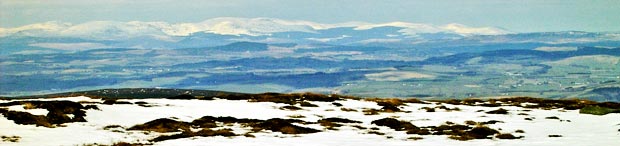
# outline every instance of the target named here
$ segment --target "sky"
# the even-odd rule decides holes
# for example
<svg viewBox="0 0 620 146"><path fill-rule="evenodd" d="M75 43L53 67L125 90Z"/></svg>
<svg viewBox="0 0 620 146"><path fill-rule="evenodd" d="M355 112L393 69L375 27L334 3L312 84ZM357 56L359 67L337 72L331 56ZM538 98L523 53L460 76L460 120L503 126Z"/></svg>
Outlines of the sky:
<svg viewBox="0 0 620 146"><path fill-rule="evenodd" d="M264 17L295 20L304 20L322 23L337 23L353 21L380 23L399 21L440 25L452 23L458 23L470 26L480 27L487 26L503 28L515 32L568 31L590 31L594 32L611 31L620 31L620 0L310 0L173 0L0 0L0 27L6 28L50 21L56 21L74 23L82 23L90 21L163 21L172 23L193 22L198 22L212 18L223 17L242 17L247 18Z"/></svg>

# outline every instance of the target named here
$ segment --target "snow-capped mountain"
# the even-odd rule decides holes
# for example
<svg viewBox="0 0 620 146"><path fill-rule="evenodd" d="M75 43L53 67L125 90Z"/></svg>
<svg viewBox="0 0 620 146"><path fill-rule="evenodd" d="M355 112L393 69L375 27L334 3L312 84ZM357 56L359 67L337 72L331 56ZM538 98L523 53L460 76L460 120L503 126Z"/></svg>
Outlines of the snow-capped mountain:
<svg viewBox="0 0 620 146"><path fill-rule="evenodd" d="M150 36L167 39L171 37L186 36L199 32L228 35L268 36L280 32L302 32L315 33L319 30L323 30L335 28L351 27L357 30L366 30L379 27L398 27L400 35L415 36L420 33L451 33L464 36L473 35L495 35L508 33L508 31L502 29L490 27L471 27L461 24L434 25L418 23L398 22L381 23L351 22L328 24L307 21L293 20L286 20L270 18L241 18L223 17L210 19L201 22L191 23L144 22L136 21L127 22L107 21L93 21L79 24L75 24L53 21L11 28L0 28L0 36L4 37L14 35L20 35L38 37L55 37L59 36L85 38L101 40L118 40L135 37L146 36Z"/></svg>
<svg viewBox="0 0 620 146"><path fill-rule="evenodd" d="M223 17L210 19L201 22L191 23L148 22L134 21L127 22L107 21L94 21L76 24L55 21L33 24L11 28L0 28L1 54L9 54L30 49L51 49L70 50L74 48L81 50L107 48L128 48L151 49L164 48L168 49L185 48L194 48L219 46L237 42L279 43L340 45L421 48L429 46L452 46L456 44L471 44L524 43L538 43L554 45L572 43L616 42L620 40L620 33L610 32L583 32L577 31L517 33L494 27L472 27L461 24L454 23L442 25L402 22L375 23L361 22L347 22L330 24L299 20L287 20L271 18L243 18ZM90 45L87 47L83 47L85 43Z"/></svg>

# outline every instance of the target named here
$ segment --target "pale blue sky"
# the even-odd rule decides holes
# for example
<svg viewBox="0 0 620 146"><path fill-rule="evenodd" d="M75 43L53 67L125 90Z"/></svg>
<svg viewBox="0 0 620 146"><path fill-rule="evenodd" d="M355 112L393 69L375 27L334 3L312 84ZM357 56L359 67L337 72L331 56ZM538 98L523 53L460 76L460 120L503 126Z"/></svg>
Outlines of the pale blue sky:
<svg viewBox="0 0 620 146"><path fill-rule="evenodd" d="M48 21L58 21L76 23L99 20L126 21L163 21L175 23L180 22L199 22L210 18L221 17L267 17L284 19L305 20L326 23L334 23L352 21L361 21L377 23L395 21L436 24L460 23L471 26L495 26L518 32L579 30L586 31L620 31L620 0L423 0L419 1L409 0L309 0L305 1L295 0L130 0L0 0L0 27L12 27Z"/></svg>

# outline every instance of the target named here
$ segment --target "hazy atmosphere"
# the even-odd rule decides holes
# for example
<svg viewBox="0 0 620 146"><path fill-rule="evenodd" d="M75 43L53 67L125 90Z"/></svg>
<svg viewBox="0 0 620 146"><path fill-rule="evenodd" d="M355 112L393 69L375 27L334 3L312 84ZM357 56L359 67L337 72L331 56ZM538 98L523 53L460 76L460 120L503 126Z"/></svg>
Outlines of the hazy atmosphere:
<svg viewBox="0 0 620 146"><path fill-rule="evenodd" d="M338 23L356 21L379 23L398 21L417 23L442 24L457 23L474 26L486 26L499 27L518 32L565 31L620 31L620 11L619 7L620 1L614 0L544 0L472 0L468 1L452 0L369 0L365 1L347 0L318 0L308 1L286 0L186 0L182 1L166 0L56 0L52 1L42 0L1 0L0 5L0 26L5 28L49 21L57 21L73 23L82 23L90 21L162 21L171 23L198 22L208 19L220 17L242 17L247 18L264 17L285 19L313 21L323 23Z"/></svg>
<svg viewBox="0 0 620 146"><path fill-rule="evenodd" d="M620 0L182 0L0 0L0 146L146 146L188 146L199 145L232 146L451 146L557 146L618 145L620 138Z"/></svg>

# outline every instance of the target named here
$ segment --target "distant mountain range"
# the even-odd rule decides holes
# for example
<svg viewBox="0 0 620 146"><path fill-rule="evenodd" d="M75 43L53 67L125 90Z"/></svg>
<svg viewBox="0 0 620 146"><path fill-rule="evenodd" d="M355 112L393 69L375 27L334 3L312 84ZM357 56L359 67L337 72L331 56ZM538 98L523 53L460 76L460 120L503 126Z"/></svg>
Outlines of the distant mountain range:
<svg viewBox="0 0 620 146"><path fill-rule="evenodd" d="M495 27L471 27L460 24L433 25L427 24L400 22L378 23L352 22L333 24L326 24L307 21L272 19L274 18L215 18L196 23L182 23L172 24L164 22L145 22L133 21L129 22L97 21L75 24L52 21L12 28L0 28L1 54L24 53L32 52L26 50L67 51L108 48L170 49L219 46L242 41L278 44L333 45L397 47L413 47L418 48L455 46L506 43L534 43L555 45L570 44L586 44L597 43L617 45L620 40L620 32L584 32L576 31L554 32L518 33Z"/></svg>
<svg viewBox="0 0 620 146"><path fill-rule="evenodd" d="M399 36L401 34L412 36L422 33L449 33L463 35L492 35L509 33L502 29L490 27L471 27L456 23L439 26L427 24L400 22L378 23L380 24L361 22L352 22L333 24L326 24L307 21L289 20L285 20L270 18L236 18L224 17L211 19L196 23L182 23L172 24L164 22L145 22L135 21L127 22L105 21L95 21L78 24L73 24L54 21L23 26L12 28L4 28L0 29L0 36L16 35L33 36L37 37L44 36L51 36L80 37L95 39L112 40L144 36L158 36L162 37L185 36L189 36L195 33L210 33L224 35L232 35L267 36L283 32L296 32L319 33L319 31L340 28L352 28L355 30L369 30L374 28L389 27L401 28Z"/></svg>
<svg viewBox="0 0 620 146"><path fill-rule="evenodd" d="M457 98L501 96L531 96L553 98L577 97L605 101L617 101L620 66L620 32L589 32L575 31L518 33L495 27L471 27L459 24L436 25L396 22L378 24L361 22L327 24L305 21L264 18L216 18L197 23L135 22L119 22L101 21L73 24L58 22L49 22L13 28L0 28L0 92L1 96L16 96L114 88L172 88L217 90L246 93L273 92L303 92L307 91L364 96Z"/></svg>

